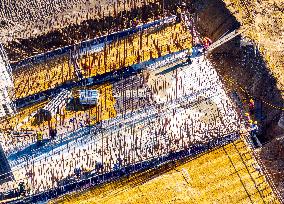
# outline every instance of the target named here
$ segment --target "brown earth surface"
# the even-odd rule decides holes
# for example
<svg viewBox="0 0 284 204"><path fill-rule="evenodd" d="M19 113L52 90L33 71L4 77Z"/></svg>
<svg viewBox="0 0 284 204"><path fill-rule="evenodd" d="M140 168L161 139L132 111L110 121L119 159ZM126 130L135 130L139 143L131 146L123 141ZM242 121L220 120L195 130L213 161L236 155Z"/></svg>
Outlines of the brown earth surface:
<svg viewBox="0 0 284 204"><path fill-rule="evenodd" d="M264 0L266 1L254 0L247 1L241 0L224 0L228 8L242 25L248 28L244 34L245 37L247 37L253 41L261 52L265 59L272 74L277 81L277 86L282 92L282 98L284 95L284 29L284 2L281 0Z"/></svg>
<svg viewBox="0 0 284 204"><path fill-rule="evenodd" d="M282 196L283 198L284 192L284 142L284 136L279 136L279 137L275 139L269 143L264 146L259 153L260 156L262 160L274 182L278 190Z"/></svg>
<svg viewBox="0 0 284 204"><path fill-rule="evenodd" d="M227 0L229 1L213 0L198 0L198 6L195 5L197 18L196 24L201 36L208 36L215 42L224 35L233 31L239 28L245 30L243 34L225 43L212 51L210 55L208 56L218 72L227 88L231 85L231 92L238 92L241 99L254 98L259 105L261 110L261 115L257 119L261 128L261 142L266 142L270 141L278 135L283 134L283 130L277 125L284 107L283 94L283 53L274 54L280 50L284 50L280 47L276 48L270 45L266 45L264 39L254 37L257 36L263 36L272 31L264 30L271 25L263 19L263 28L259 29L260 33L256 35L255 32L257 26L255 22L260 22L255 20L254 7L261 8L257 2L253 1ZM279 34L273 38L279 40L277 45L281 46L282 30L281 32L283 22L277 12L274 14L278 19L279 26L275 28L275 32ZM267 8L268 4L262 7ZM269 19L273 22L273 17Z"/></svg>
<svg viewBox="0 0 284 204"><path fill-rule="evenodd" d="M67 0L58 0L62 4L52 4L46 10L46 4L51 0L45 0L40 4L34 0L30 3L25 2L25 0L21 0L13 5L7 3L6 9L12 13L8 15L9 12L1 12L0 6L0 42L3 43L9 58L11 62L19 61L28 57L80 42L89 39L101 36L131 27L131 20L138 16L142 22L147 22L148 18L159 17L157 10L158 4L152 4L153 0L141 1L142 0L131 1L127 0L123 1L109 0L110 1L102 0L103 1L74 0L68 3L63 3ZM30 12L17 12L22 4L31 4ZM147 12L150 10L156 12ZM117 2L115 5L113 2Z"/></svg>
<svg viewBox="0 0 284 204"><path fill-rule="evenodd" d="M0 21L1 19L0 28L1 33L0 36L0 41L3 42L11 41L17 39L23 39L35 37L51 32L60 30L73 24L80 24L84 21L90 19L99 19L105 16L112 16L121 11L137 8L150 3L153 0L145 0L147 1L137 0L133 1L127 0L53 0L40 0L42 1L34 0L3 0L0 4Z"/></svg>

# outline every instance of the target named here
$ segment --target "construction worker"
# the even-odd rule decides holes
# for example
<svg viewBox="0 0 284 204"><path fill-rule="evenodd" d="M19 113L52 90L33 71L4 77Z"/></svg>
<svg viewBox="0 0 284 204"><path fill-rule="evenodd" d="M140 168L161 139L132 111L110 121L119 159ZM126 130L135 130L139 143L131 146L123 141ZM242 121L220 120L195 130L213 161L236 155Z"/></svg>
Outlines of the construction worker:
<svg viewBox="0 0 284 204"><path fill-rule="evenodd" d="M255 104L253 99L251 99L250 98L249 103L248 105L250 114L253 115L254 113Z"/></svg>
<svg viewBox="0 0 284 204"><path fill-rule="evenodd" d="M177 10L176 23L180 23L182 19L182 12L180 7L178 7Z"/></svg>
<svg viewBox="0 0 284 204"><path fill-rule="evenodd" d="M242 103L245 104L247 103L247 99L243 98L245 99L242 99Z"/></svg>
<svg viewBox="0 0 284 204"><path fill-rule="evenodd" d="M36 141L37 146L41 146L42 145L43 135L42 131L38 131L36 134L37 143Z"/></svg>
<svg viewBox="0 0 284 204"><path fill-rule="evenodd" d="M136 27L138 25L138 21L137 18L134 18L132 22L132 27Z"/></svg>
<svg viewBox="0 0 284 204"><path fill-rule="evenodd" d="M253 122L254 121L250 120L248 122L249 126L252 126Z"/></svg>
<svg viewBox="0 0 284 204"><path fill-rule="evenodd" d="M20 181L18 185L19 196L20 195L24 195L25 193L25 186L23 181Z"/></svg>
<svg viewBox="0 0 284 204"><path fill-rule="evenodd" d="M247 112L246 111L245 116L246 120L249 121L251 120L250 114Z"/></svg>
<svg viewBox="0 0 284 204"><path fill-rule="evenodd" d="M200 56L203 52L204 50L204 48L202 44L198 44L192 48L191 57L194 57L192 58Z"/></svg>
<svg viewBox="0 0 284 204"><path fill-rule="evenodd" d="M56 128L50 128L50 133L49 131L50 137L50 139L53 140L56 138L57 131Z"/></svg>
<svg viewBox="0 0 284 204"><path fill-rule="evenodd" d="M79 178L81 175L82 171L81 167L77 167L74 169L74 173L77 178Z"/></svg>
<svg viewBox="0 0 284 204"><path fill-rule="evenodd" d="M258 125L257 121L254 121L252 125L251 123L251 136L256 136L258 132L259 129L257 123Z"/></svg>
<svg viewBox="0 0 284 204"><path fill-rule="evenodd" d="M192 53L192 48L189 48L188 50L187 57L187 61L185 61L189 64L192 64L192 61L190 57L191 57Z"/></svg>
<svg viewBox="0 0 284 204"><path fill-rule="evenodd" d="M206 37L203 39L203 45L205 49L209 49L207 48L212 44L212 40L210 38Z"/></svg>
<svg viewBox="0 0 284 204"><path fill-rule="evenodd" d="M257 135L259 132L259 128L257 124L258 124L257 121L253 121L255 122L251 125L251 131L250 133L253 141L255 141L257 147L261 147L262 145L257 137Z"/></svg>

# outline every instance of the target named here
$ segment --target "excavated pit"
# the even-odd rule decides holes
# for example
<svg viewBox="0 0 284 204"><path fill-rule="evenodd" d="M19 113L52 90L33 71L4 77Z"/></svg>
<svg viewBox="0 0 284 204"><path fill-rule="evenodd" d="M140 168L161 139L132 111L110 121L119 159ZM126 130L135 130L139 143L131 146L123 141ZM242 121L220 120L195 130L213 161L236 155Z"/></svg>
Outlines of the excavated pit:
<svg viewBox="0 0 284 204"><path fill-rule="evenodd" d="M246 43L242 37L238 36L213 51L208 57L210 61L214 64L217 71L229 93L238 93L240 99L249 98L254 98L257 105L256 119L258 120L261 131L259 137L260 140L263 144L271 141L279 135L283 134L283 130L277 125L282 112L279 107L283 107L283 101L280 90L278 90L275 80L271 74L263 57L256 46L252 43ZM81 40L98 36L108 31L113 24L103 25L104 20L90 20L80 25L72 25L58 32L55 31L45 35L30 39L19 40L18 44L11 43L4 45L8 51L9 57L14 61L32 55L33 50L29 51L29 44L38 46L36 50L47 51L59 47L68 45ZM240 24L221 0L187 0L191 12L197 14L197 28L202 36L207 36L215 41L225 34L239 28ZM149 5L142 7L142 11L138 13L138 9L123 13L119 13L117 17L107 17L107 22L112 22L116 25L123 23L127 28L130 24L125 23L125 16L132 18L139 16L146 22L148 18L152 18L163 15L161 8L154 4ZM164 0L164 9L168 15L175 14L178 1L170 0ZM82 30L90 30L88 37ZM277 149L282 149L282 145L278 147L274 147ZM278 157L280 153L276 153L274 157ZM45 39L50 39L47 44ZM18 53L13 52L18 49ZM148 9L152 11L147 13ZM67 37L66 33L70 34Z"/></svg>

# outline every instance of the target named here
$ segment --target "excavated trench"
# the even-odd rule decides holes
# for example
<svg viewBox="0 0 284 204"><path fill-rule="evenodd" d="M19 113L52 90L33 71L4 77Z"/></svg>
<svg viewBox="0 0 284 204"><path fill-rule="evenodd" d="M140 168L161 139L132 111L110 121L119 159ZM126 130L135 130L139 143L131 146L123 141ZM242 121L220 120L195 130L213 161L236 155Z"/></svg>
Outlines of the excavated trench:
<svg viewBox="0 0 284 204"><path fill-rule="evenodd" d="M231 92L236 91L242 99L254 97L256 105L255 118L258 120L260 128L260 134L259 138L263 144L270 141L278 135L282 134L283 130L277 125L281 115L281 112L280 108L283 107L283 101L281 94L276 85L276 81L270 73L264 58L253 43L243 43L246 41L240 36L239 36L215 49L209 57L219 74L222 78L224 83ZM197 19L197 27L201 35L210 37L214 42L225 33L232 31L240 26L236 19L229 11L221 0L199 0L195 7L198 18ZM228 79L235 82L230 83Z"/></svg>
<svg viewBox="0 0 284 204"><path fill-rule="evenodd" d="M243 98L251 96L255 99L257 105L256 118L259 122L260 134L258 137L263 144L268 143L259 151L259 157L268 173L279 193L279 196L283 196L284 189L283 184L283 143L283 137L284 132L279 125L279 120L283 121L283 111L281 110L284 106L283 99L281 95L281 91L277 87L275 78L271 74L269 67L260 52L253 43L245 43L241 36L239 36L221 46L212 52L210 59L215 65L217 71L223 80L226 87L233 91L237 91ZM224 33L229 29L234 27L239 24L233 15L229 11L221 0L201 0L203 7L197 11L199 17L198 22L198 28L201 33L212 38L214 42ZM228 78L234 81L233 84L227 81ZM243 89L247 90L244 93Z"/></svg>

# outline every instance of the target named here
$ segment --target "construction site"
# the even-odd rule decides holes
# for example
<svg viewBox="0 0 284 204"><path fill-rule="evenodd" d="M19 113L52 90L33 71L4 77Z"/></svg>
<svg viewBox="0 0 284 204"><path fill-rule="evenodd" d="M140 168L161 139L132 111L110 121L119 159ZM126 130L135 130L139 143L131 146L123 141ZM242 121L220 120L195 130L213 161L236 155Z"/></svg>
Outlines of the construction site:
<svg viewBox="0 0 284 204"><path fill-rule="evenodd" d="M223 203L284 203L284 44L284 3L279 0L84 0L2 0L0 4L0 70L0 203L116 203Z"/></svg>

